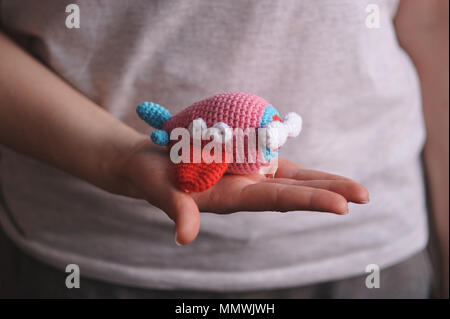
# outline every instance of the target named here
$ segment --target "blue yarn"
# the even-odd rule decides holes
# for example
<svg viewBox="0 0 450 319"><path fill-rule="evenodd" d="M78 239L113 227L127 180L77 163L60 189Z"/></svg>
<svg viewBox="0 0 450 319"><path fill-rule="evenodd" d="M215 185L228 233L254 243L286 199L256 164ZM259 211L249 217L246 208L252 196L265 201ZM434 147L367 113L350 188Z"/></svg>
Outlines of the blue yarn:
<svg viewBox="0 0 450 319"><path fill-rule="evenodd" d="M260 122L260 127L264 127L269 123L273 121L273 116L275 115L280 116L279 112L271 105L268 105L265 109ZM266 161L270 161L275 158L279 156L280 152L279 150L275 151L273 151L268 148L267 147L264 151L264 157Z"/></svg>
<svg viewBox="0 0 450 319"><path fill-rule="evenodd" d="M266 148L264 152L264 157L266 161L270 161L275 158L279 156L281 150L273 151L268 148Z"/></svg>
<svg viewBox="0 0 450 319"><path fill-rule="evenodd" d="M151 126L155 128L160 129L164 126L162 125L171 118L169 111L163 107L155 103L151 102L143 102L137 106L136 111L140 118L142 119Z"/></svg>
<svg viewBox="0 0 450 319"><path fill-rule="evenodd" d="M265 109L260 122L260 127L263 127L269 123L272 122L274 114L275 115L280 116L279 112L271 105L268 105Z"/></svg>
<svg viewBox="0 0 450 319"><path fill-rule="evenodd" d="M161 146L167 145L169 142L169 137L167 132L163 130L154 130L151 135L151 139L153 142L154 143Z"/></svg>

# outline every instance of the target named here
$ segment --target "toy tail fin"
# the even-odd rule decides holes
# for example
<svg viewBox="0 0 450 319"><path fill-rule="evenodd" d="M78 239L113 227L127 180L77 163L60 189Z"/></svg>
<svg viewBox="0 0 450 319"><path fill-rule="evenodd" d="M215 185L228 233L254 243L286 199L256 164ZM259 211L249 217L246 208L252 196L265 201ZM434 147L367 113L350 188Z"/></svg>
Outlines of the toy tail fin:
<svg viewBox="0 0 450 319"><path fill-rule="evenodd" d="M137 106L136 111L140 118L144 120L148 124L153 127L160 130L163 126L163 124L171 118L169 111L163 107L155 103L151 102L143 102Z"/></svg>

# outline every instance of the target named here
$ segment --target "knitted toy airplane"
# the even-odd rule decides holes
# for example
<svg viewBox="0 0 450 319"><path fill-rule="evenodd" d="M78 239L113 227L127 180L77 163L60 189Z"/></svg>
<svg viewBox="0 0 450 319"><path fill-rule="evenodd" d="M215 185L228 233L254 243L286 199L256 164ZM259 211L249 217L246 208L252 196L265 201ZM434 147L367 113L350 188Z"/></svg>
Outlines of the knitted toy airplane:
<svg viewBox="0 0 450 319"><path fill-rule="evenodd" d="M232 159L231 163L225 160L227 152L225 145L221 161L207 162L202 158L200 162L193 162L191 153L191 161L175 164L175 180L179 187L186 192L201 192L213 186L225 173L236 174L248 174L258 171L262 172L278 157L280 148L284 145L288 137L295 137L300 133L302 126L302 118L297 114L292 112L287 114L282 121L279 112L265 100L257 96L245 93L233 92L218 94L195 103L173 116L163 106L150 102L144 102L138 105L137 112L140 118L156 129L151 135L151 139L155 144L172 146L178 141L172 141L168 138L174 128L187 128L192 135L195 127L200 128L202 137L207 132L211 137L217 131L223 145L229 142L234 142L228 153ZM264 134L256 133L264 136L264 143L257 153L248 152L248 138L244 140L244 156L238 161L238 148L235 135L231 135L236 128L244 129L253 129L261 133L258 129L264 128ZM201 142L199 148L204 148L209 139ZM191 138L190 144L191 152L195 144Z"/></svg>

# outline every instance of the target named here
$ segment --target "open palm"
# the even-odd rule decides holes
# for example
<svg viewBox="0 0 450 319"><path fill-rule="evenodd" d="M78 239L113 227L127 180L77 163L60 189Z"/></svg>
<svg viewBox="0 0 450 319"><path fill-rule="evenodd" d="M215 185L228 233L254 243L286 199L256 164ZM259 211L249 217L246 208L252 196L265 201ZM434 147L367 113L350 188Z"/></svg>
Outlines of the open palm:
<svg viewBox="0 0 450 319"><path fill-rule="evenodd" d="M257 173L248 175L225 175L211 188L203 192L190 194L180 191L175 185L173 178L173 165L170 161L167 150L154 146L147 141L119 160L120 165L116 166L115 173L119 177L116 182L121 184L110 187L120 194L145 199L151 204L163 210L175 223L176 241L180 244L187 244L193 241L197 235L200 227L200 212L227 213L243 211L317 211L344 214L348 211L348 202L365 203L369 201L369 194L363 186L347 178L319 171L307 169L286 160L280 159L278 169L274 178L268 178Z"/></svg>

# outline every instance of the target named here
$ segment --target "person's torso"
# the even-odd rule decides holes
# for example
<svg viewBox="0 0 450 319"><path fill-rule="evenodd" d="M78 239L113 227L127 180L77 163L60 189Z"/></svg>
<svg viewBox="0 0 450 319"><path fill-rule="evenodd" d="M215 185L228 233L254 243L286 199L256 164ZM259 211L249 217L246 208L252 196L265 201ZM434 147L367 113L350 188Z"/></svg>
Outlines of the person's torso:
<svg viewBox="0 0 450 319"><path fill-rule="evenodd" d="M173 243L172 223L162 212L145 202L112 195L46 165L4 149L1 183L5 206L2 222L13 226L24 246L45 252L60 264L75 259L86 264L93 275L103 279L99 265L135 284L151 286L175 286L229 290L239 277L238 289L257 288L267 271L271 275L264 281L267 286L285 285L287 268L296 282L306 282L353 272L367 261L364 256L381 255L380 263L393 261L411 236L417 239L411 246L421 246L426 236L421 172L418 160L424 137L418 81L412 63L397 43L392 21L398 1L304 0L269 1L76 1L80 9L80 28L66 28L65 1L9 1L1 0L2 27L34 55L66 81L116 117L140 131L151 132L137 117L134 107L145 99L163 105L175 113L196 101L220 92L241 91L259 95L271 103L282 113L294 110L303 116L304 126L301 136L283 148L281 155L306 167L329 171L355 179L370 189L372 202L367 206L351 206L349 215L344 217L310 212L274 213L239 213L228 216L203 214L200 236L192 245L180 248ZM368 4L375 4L379 7L380 28L371 28L366 24ZM350 266L345 258L358 253L359 262ZM323 273L339 260L337 270ZM318 274L305 275L315 267Z"/></svg>

